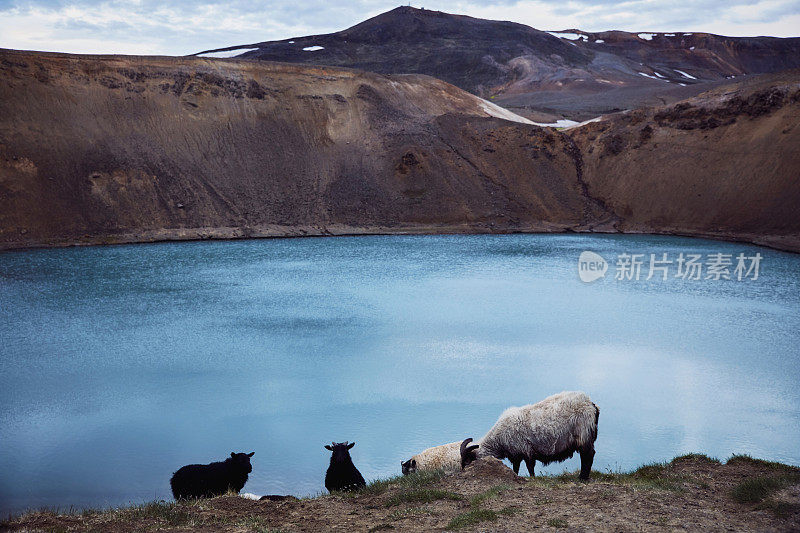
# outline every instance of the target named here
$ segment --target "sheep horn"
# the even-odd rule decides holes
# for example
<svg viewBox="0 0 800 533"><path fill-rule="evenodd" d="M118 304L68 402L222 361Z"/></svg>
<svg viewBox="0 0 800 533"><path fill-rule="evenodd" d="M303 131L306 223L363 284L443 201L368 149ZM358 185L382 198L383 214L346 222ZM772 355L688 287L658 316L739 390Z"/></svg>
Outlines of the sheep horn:
<svg viewBox="0 0 800 533"><path fill-rule="evenodd" d="M461 455L463 456L466 450L467 445L474 440L472 438L468 438L461 442L460 451Z"/></svg>

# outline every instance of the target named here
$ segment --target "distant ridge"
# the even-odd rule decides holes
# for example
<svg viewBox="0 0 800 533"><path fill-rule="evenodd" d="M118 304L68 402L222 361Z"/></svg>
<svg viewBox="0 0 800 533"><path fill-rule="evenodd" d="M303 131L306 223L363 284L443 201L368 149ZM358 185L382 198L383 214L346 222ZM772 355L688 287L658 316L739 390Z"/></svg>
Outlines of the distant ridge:
<svg viewBox="0 0 800 533"><path fill-rule="evenodd" d="M418 73L436 77L534 119L544 113L581 120L605 113L647 105L662 105L690 97L715 86L746 75L777 72L800 67L800 38L746 37L728 37L706 33L625 32L621 31L587 32L578 29L544 32L519 23L488 20L402 6L376 16L340 32L257 43L203 51L199 55L241 49L243 58L355 68L380 73Z"/></svg>

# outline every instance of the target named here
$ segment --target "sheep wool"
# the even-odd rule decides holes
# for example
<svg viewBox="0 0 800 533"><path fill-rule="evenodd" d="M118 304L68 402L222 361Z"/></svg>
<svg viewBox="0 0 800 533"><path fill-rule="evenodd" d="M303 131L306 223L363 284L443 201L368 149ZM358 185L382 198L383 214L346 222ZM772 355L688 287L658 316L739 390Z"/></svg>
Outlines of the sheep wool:
<svg viewBox="0 0 800 533"><path fill-rule="evenodd" d="M418 471L433 471L441 469L447 471L455 471L460 469L461 463L460 449L461 441L457 441L425 449L401 464L404 475Z"/></svg>
<svg viewBox="0 0 800 533"><path fill-rule="evenodd" d="M196 464L183 466L173 474L170 483L175 500L183 499L205 498L222 495L229 491L239 493L246 483L252 468L250 460L254 453L233 453L224 461L202 465Z"/></svg>
<svg viewBox="0 0 800 533"><path fill-rule="evenodd" d="M325 445L324 447L332 452L329 466L326 472L325 481L325 488L331 492L336 491L352 491L360 489L366 485L364 478L354 464L350 455L349 450L356 444L345 441L344 443L340 443L332 442L331 445Z"/></svg>
<svg viewBox="0 0 800 533"><path fill-rule="evenodd" d="M462 467L476 458L491 456L501 459L507 458L511 460L514 471L518 473L520 462L524 460L531 476L536 461L546 464L567 459L577 451L581 454L581 479L588 479L594 454L594 443L597 437L597 426L599 418L599 409L584 392L565 391L547 398L535 404L506 409L486 435L472 446L466 447L467 441L461 445Z"/></svg>

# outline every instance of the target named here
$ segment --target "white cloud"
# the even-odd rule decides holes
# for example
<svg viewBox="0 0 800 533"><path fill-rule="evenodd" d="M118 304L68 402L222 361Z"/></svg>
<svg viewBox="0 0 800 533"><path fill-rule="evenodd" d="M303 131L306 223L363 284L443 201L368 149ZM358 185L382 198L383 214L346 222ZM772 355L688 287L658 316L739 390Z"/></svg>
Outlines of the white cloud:
<svg viewBox="0 0 800 533"><path fill-rule="evenodd" d="M69 5L56 8L37 7L8 9L0 12L0 47L82 53L106 53L183 55L208 49L281 38L291 35L301 35L308 31L308 26L272 20L268 12L251 12L231 11L221 4L194 5L191 9L167 5L155 7L128 2L110 1L86 6Z"/></svg>
<svg viewBox="0 0 800 533"><path fill-rule="evenodd" d="M782 37L800 36L800 4L795 0L707 0L703 1L677 0L670 2L651 0L637 0L621 2L569 1L565 4L535 0L522 0L505 5L493 6L469 2L457 3L459 13L482 18L515 21L543 30L559 30L575 28L587 31L620 30L635 32L705 32L736 36L767 35Z"/></svg>
<svg viewBox="0 0 800 533"><path fill-rule="evenodd" d="M181 55L208 49L336 31L397 6L397 0L364 0L299 4L285 0L234 0L227 2L158 2L154 0L66 0L30 0L18 7L2 7L10 3L0 1L0 47L90 53L113 53ZM667 3L655 0L632 0L619 2L599 0L570 0L563 2L536 0L499 0L493 3L474 0L452 2L436 1L422 4L427 8L491 19L516 21L543 30L578 28L589 31L616 29L640 32L709 32L730 35L796 36L800 27L800 4L795 0L677 0Z"/></svg>

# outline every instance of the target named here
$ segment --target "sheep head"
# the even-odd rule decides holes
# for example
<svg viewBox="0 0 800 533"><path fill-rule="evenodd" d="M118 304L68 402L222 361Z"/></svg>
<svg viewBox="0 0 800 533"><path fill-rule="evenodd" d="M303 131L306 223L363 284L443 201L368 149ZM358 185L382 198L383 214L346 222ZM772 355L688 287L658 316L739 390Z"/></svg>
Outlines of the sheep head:
<svg viewBox="0 0 800 533"><path fill-rule="evenodd" d="M475 444L471 445L470 444L473 440L472 438L468 438L461 442L460 448L461 462L461 466L462 470L468 465L477 459L477 453L476 451L480 446Z"/></svg>
<svg viewBox="0 0 800 533"><path fill-rule="evenodd" d="M254 452L249 453L241 453L231 452L230 458L227 460L234 463L238 467L248 473L252 472L252 466L250 462L250 458L254 455Z"/></svg>
<svg viewBox="0 0 800 533"><path fill-rule="evenodd" d="M329 450L333 452L332 457L332 461L335 462L346 461L350 460L349 450L354 446L356 442L350 443L346 441L341 443L332 442L331 445L325 445L324 447Z"/></svg>
<svg viewBox="0 0 800 533"><path fill-rule="evenodd" d="M417 471L417 463L415 459L410 459L404 462L401 462L401 466L403 475L408 475L413 473Z"/></svg>

